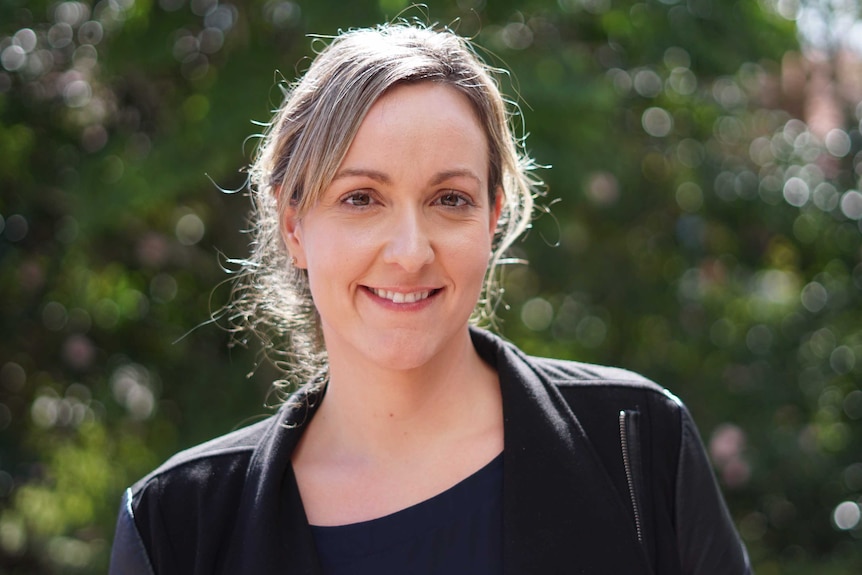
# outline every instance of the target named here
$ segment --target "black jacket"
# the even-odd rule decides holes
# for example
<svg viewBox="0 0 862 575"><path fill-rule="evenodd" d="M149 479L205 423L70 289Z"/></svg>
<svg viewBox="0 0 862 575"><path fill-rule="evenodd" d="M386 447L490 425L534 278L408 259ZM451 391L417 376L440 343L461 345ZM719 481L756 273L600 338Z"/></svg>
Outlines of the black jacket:
<svg viewBox="0 0 862 575"><path fill-rule="evenodd" d="M527 356L515 347L486 332L472 330L473 342L482 357L498 370L503 398L504 426L504 574L574 574L735 575L749 573L748 558L721 497L695 427L686 409L674 396L647 379L624 370ZM320 574L313 541L290 464L291 453L316 406L317 395L300 391L269 419L179 454L128 490L122 503L112 555L111 575L296 574Z"/></svg>

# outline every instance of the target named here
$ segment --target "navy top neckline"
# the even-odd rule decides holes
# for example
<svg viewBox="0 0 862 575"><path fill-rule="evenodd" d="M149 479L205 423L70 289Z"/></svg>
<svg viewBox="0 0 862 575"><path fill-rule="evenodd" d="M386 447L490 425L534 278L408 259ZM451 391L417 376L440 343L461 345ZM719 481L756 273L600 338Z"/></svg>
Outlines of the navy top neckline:
<svg viewBox="0 0 862 575"><path fill-rule="evenodd" d="M502 491L503 459L502 452L483 467L447 490L419 503L380 518L338 526L311 526L324 575L356 575L388 573L447 574L499 575L502 571Z"/></svg>

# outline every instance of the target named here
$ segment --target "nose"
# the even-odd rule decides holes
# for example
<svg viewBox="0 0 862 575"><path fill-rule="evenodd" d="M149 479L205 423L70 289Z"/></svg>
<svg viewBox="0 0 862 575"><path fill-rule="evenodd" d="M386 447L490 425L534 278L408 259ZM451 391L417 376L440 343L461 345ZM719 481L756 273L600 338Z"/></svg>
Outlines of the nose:
<svg viewBox="0 0 862 575"><path fill-rule="evenodd" d="M389 224L388 238L384 249L383 258L386 263L396 264L408 272L416 272L434 260L434 250L427 226L419 209L405 209L395 216Z"/></svg>

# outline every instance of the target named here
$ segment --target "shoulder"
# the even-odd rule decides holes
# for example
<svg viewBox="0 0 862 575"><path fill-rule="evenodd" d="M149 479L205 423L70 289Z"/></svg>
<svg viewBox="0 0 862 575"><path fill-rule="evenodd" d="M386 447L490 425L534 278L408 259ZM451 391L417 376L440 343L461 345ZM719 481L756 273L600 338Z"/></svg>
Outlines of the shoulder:
<svg viewBox="0 0 862 575"><path fill-rule="evenodd" d="M243 530L237 525L268 510L260 508L261 496L262 491L279 485L290 460L290 453L318 401L318 385L298 390L288 398L276 414L254 424L178 453L126 491L121 506L117 530L118 543L112 556L112 565L118 566L110 573L171 573L216 572L230 544Z"/></svg>
<svg viewBox="0 0 862 575"><path fill-rule="evenodd" d="M273 416L257 423L177 453L156 469L130 487L126 495L126 505L147 547L159 546L157 541L170 532L171 539L184 540L203 525L209 525L211 529L232 524L238 512L249 469L258 446L278 423Z"/></svg>
<svg viewBox="0 0 862 575"><path fill-rule="evenodd" d="M653 396L680 406L680 400L663 386L640 374L623 368L587 363L578 361L532 356L527 354L511 344L505 344L510 346L516 355L541 379L564 392L602 392L614 394Z"/></svg>
<svg viewBox="0 0 862 575"><path fill-rule="evenodd" d="M238 516L249 469L258 446L279 422L275 416L178 453L127 490L121 508L116 537L135 544L115 547L111 563L118 566L150 564L159 572L193 572L196 558L185 551L208 549L207 557L217 557L217 551L227 539ZM143 550L146 560L140 559L142 553L133 554L128 550ZM116 572L148 572L123 569Z"/></svg>
<svg viewBox="0 0 862 575"><path fill-rule="evenodd" d="M526 356L527 360L539 376L556 389L586 428L594 430L599 429L610 436L617 430L623 413L636 413L641 428L651 428L654 437L659 437L668 445L678 445L681 438L682 426L687 417L687 411L681 400L663 386L640 374L625 369L570 361Z"/></svg>
<svg viewBox="0 0 862 575"><path fill-rule="evenodd" d="M617 367L606 366L575 361L522 355L535 371L560 387L583 386L614 386L653 391L661 393L667 393L665 389L655 382L644 376L629 370Z"/></svg>
<svg viewBox="0 0 862 575"><path fill-rule="evenodd" d="M271 456L267 444L289 438L295 442L306 422L319 403L320 393L319 386L308 386L299 389L285 400L277 412L253 424L179 452L131 487L130 494L135 501L138 495L147 492L159 494L169 490L176 497L182 497L185 493L241 488L250 467Z"/></svg>
<svg viewBox="0 0 862 575"><path fill-rule="evenodd" d="M624 404L639 400L664 404L672 412L678 412L682 405L679 399L661 385L642 375L626 369L572 361L528 355L512 343L481 329L471 328L471 336L478 353L504 376L513 376L519 379L538 380L547 388L555 389L570 402L573 396L594 397L608 403Z"/></svg>
<svg viewBox="0 0 862 575"><path fill-rule="evenodd" d="M638 373L623 368L606 366L573 361L527 356L526 360L538 375L557 388L564 394L597 395L610 398L634 397L664 404L674 412L683 406L681 400L665 387Z"/></svg>
<svg viewBox="0 0 862 575"><path fill-rule="evenodd" d="M168 481L172 483L185 482L201 485L216 479L223 481L228 477L244 471L257 445L273 424L273 416L264 420L177 453L156 469L136 483L131 489L133 495L146 489L154 483Z"/></svg>

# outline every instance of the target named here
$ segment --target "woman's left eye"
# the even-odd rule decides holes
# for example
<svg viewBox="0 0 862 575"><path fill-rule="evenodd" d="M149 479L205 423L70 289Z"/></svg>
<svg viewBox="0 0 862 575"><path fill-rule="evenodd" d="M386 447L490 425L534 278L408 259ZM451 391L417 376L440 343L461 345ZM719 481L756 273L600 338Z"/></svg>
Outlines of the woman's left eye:
<svg viewBox="0 0 862 575"><path fill-rule="evenodd" d="M463 195L456 192L446 192L439 197L438 201L441 205L449 207L459 207L467 205L471 202Z"/></svg>

